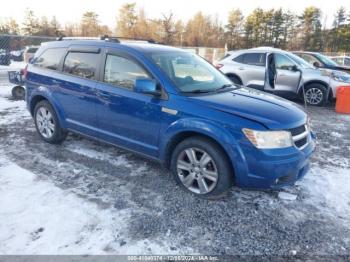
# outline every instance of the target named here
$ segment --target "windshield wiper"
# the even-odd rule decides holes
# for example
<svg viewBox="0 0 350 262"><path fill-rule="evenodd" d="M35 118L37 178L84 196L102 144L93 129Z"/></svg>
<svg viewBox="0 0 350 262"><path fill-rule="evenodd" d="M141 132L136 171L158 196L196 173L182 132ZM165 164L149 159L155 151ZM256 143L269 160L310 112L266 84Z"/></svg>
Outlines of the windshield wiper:
<svg viewBox="0 0 350 262"><path fill-rule="evenodd" d="M193 89L195 90L185 91L181 91L184 93L207 93L215 91L217 89L206 89L208 90L202 89Z"/></svg>

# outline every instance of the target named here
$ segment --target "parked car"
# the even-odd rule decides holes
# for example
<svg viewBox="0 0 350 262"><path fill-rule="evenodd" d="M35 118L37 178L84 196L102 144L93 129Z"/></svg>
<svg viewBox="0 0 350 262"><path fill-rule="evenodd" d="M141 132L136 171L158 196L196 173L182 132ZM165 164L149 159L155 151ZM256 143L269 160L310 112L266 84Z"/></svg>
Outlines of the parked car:
<svg viewBox="0 0 350 262"><path fill-rule="evenodd" d="M343 71L347 73L350 73L350 67L344 66L338 64L330 58L326 56L316 52L303 52L300 51L296 52L292 52L296 55L300 57L317 68L323 68L332 70L336 70Z"/></svg>
<svg viewBox="0 0 350 262"><path fill-rule="evenodd" d="M206 198L218 198L234 184L241 187L256 188L279 188L293 183L304 176L309 168L309 159L315 147L314 136L310 129L306 113L295 104L281 98L251 89L234 86L229 79L200 57L177 48L148 43L121 42L113 38L103 40L63 40L50 42L42 45L26 69L26 96L27 106L34 119L36 128L41 138L48 143L61 143L69 131L81 134L119 146L160 162L169 167L174 178L185 190Z"/></svg>
<svg viewBox="0 0 350 262"><path fill-rule="evenodd" d="M10 52L11 56L11 59L14 61L23 61L24 57L23 59L24 50L15 50Z"/></svg>
<svg viewBox="0 0 350 262"><path fill-rule="evenodd" d="M267 48L263 47L229 52L216 66L236 84L243 85L284 97L291 98L303 98L305 89L305 99L308 104L320 106L324 104L328 98L336 98L336 88L339 86L349 86L350 80L349 75L342 72L331 72L318 70L301 58L289 52L274 48Z"/></svg>
<svg viewBox="0 0 350 262"><path fill-rule="evenodd" d="M35 52L38 50L39 46L27 46L24 51L23 57L25 58L23 59L25 63L28 63L30 59L34 57Z"/></svg>
<svg viewBox="0 0 350 262"><path fill-rule="evenodd" d="M0 49L0 65L8 65L6 66L10 65L11 62L10 55L6 50L2 49Z"/></svg>
<svg viewBox="0 0 350 262"><path fill-rule="evenodd" d="M339 65L346 66L350 68L350 56L333 56L335 57L330 57L331 59Z"/></svg>

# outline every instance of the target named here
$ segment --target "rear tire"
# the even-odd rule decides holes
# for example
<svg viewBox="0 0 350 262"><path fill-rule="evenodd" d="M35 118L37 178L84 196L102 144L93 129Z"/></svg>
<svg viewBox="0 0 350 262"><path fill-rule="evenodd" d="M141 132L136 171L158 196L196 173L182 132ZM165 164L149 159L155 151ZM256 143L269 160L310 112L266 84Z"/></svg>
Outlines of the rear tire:
<svg viewBox="0 0 350 262"><path fill-rule="evenodd" d="M233 172L228 158L223 150L214 142L208 139L198 136L186 139L178 144L172 154L170 166L172 175L177 183L186 191L194 194L200 197L210 199L216 199L224 197L233 184Z"/></svg>
<svg viewBox="0 0 350 262"><path fill-rule="evenodd" d="M313 83L305 87L305 97L306 101L309 105L318 106L323 106L325 103L327 99L327 89L326 87L322 85L317 83Z"/></svg>
<svg viewBox="0 0 350 262"><path fill-rule="evenodd" d="M67 131L66 131L61 127L59 122L55 111L47 100L43 100L36 104L34 111L34 120L37 131L42 139L46 142L53 144L58 144L64 141L67 135Z"/></svg>

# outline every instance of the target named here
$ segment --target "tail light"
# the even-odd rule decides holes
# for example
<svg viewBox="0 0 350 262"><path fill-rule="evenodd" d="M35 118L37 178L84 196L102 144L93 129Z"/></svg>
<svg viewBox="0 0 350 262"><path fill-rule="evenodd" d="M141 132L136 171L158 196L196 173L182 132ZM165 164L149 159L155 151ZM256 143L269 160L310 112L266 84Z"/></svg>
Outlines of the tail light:
<svg viewBox="0 0 350 262"><path fill-rule="evenodd" d="M27 67L28 69L28 64L27 64L24 69L21 70L21 73L24 79L26 78L28 72Z"/></svg>
<svg viewBox="0 0 350 262"><path fill-rule="evenodd" d="M218 69L219 69L224 66L223 65L223 64L217 64L214 66Z"/></svg>

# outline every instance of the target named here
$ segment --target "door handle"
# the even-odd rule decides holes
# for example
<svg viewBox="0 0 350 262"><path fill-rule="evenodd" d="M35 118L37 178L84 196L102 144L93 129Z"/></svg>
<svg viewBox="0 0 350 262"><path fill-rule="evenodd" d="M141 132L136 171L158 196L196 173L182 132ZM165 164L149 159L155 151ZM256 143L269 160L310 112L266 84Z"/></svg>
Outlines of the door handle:
<svg viewBox="0 0 350 262"><path fill-rule="evenodd" d="M242 67L237 68L240 70L244 70L246 68Z"/></svg>
<svg viewBox="0 0 350 262"><path fill-rule="evenodd" d="M277 76L286 76L286 75L282 73Z"/></svg>

